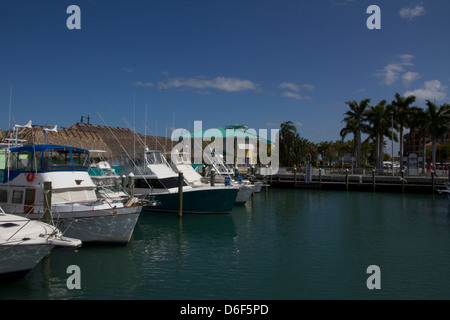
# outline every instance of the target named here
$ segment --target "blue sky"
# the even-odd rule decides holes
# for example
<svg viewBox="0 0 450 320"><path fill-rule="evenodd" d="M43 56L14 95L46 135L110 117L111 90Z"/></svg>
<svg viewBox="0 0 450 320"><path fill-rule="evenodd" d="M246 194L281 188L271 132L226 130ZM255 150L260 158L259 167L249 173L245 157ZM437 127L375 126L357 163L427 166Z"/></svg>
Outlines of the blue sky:
<svg viewBox="0 0 450 320"><path fill-rule="evenodd" d="M93 124L127 127L129 123L142 133L146 122L149 131L164 136L172 127L192 129L195 120L203 120L203 130L239 122L257 130L278 128L281 122L290 120L295 123L300 135L314 142L338 139L344 113L348 108L345 101L371 98L373 105L383 99L391 101L396 93L418 95L417 106L425 107L424 99L433 99L440 105L449 101L450 64L449 60L450 2L439 0L416 1L398 0L381 1L335 0L304 1L270 0L185 0L126 1L122 0L24 1L9 0L0 2L0 104L2 112L0 129L7 129L15 123L22 124L31 119L34 124L69 126L89 115ZM81 30L69 30L65 22L71 15L65 12L72 3L81 8ZM368 6L375 4L381 9L381 29L369 30L366 25ZM12 85L12 100L10 113L10 94Z"/></svg>

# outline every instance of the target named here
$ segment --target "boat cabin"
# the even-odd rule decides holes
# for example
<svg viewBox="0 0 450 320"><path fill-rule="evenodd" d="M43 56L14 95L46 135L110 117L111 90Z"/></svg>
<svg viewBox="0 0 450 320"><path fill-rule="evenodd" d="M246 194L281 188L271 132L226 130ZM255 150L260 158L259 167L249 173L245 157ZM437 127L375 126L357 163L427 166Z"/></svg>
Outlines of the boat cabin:
<svg viewBox="0 0 450 320"><path fill-rule="evenodd" d="M0 204L10 211L12 207L18 213L22 212L29 213L36 212L34 206L42 206L44 181L51 181L53 189L52 198L52 204L71 203L78 201L92 201L96 199L93 184L88 175L89 163L89 151L80 148L56 145L29 145L18 147L0 149Z"/></svg>

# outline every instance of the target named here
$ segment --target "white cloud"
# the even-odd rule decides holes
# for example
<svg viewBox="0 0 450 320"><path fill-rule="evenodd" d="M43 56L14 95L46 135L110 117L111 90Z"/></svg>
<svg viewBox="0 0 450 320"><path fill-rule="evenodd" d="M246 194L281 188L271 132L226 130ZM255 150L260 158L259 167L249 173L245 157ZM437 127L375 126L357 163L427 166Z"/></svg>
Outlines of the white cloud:
<svg viewBox="0 0 450 320"><path fill-rule="evenodd" d="M154 84L150 82L147 82L137 81L133 84L136 86L145 87L154 87Z"/></svg>
<svg viewBox="0 0 450 320"><path fill-rule="evenodd" d="M131 73L134 71L133 68L123 67L122 66L121 70L126 72Z"/></svg>
<svg viewBox="0 0 450 320"><path fill-rule="evenodd" d="M305 100L303 99L309 100L312 98L308 96L303 96L297 93L291 92L284 92L283 94L282 92L282 96L290 98L293 98L297 100Z"/></svg>
<svg viewBox="0 0 450 320"><path fill-rule="evenodd" d="M400 77L402 77L404 83L408 85L413 81L417 79L420 75L419 73L410 71L406 71L406 67L415 66L412 62L414 56L409 54L399 55L399 60L395 62L390 63L383 68L383 70L375 74L377 76L382 78L382 84L389 85L394 84ZM404 73L402 76L400 74Z"/></svg>
<svg viewBox="0 0 450 320"><path fill-rule="evenodd" d="M397 80L399 76L398 77L399 72L404 71L403 67L400 64L392 63L384 67L382 72L378 75L382 77L383 77L382 83L388 85L392 85Z"/></svg>
<svg viewBox="0 0 450 320"><path fill-rule="evenodd" d="M423 88L418 89L411 91L404 92L404 96L408 96L413 95L415 96L417 100L439 100L437 101L445 100L447 96L447 91L446 93L447 86L442 85L440 81L437 80L425 81Z"/></svg>
<svg viewBox="0 0 450 320"><path fill-rule="evenodd" d="M230 92L233 92L249 90L258 90L258 85L248 80L243 80L234 78L217 77L213 79L193 78L186 79L184 78L173 78L166 81L159 82L157 86L161 89L167 89L171 87L177 88L181 87L185 87L199 89L213 88L214 89Z"/></svg>
<svg viewBox="0 0 450 320"><path fill-rule="evenodd" d="M420 77L419 73L415 72L407 71L409 72L404 73L402 77L403 83L407 86L411 84L412 82Z"/></svg>
<svg viewBox="0 0 450 320"><path fill-rule="evenodd" d="M283 83L281 83L278 87L282 89L289 89L295 91L300 91L300 87L297 85L293 83L289 83L285 82Z"/></svg>
<svg viewBox="0 0 450 320"><path fill-rule="evenodd" d="M301 90L301 88L305 88L309 90L309 91L313 91L315 87L313 84L306 83L302 85L298 85L293 83L285 82L278 85L279 88L284 89L288 89L293 91L297 91L297 92Z"/></svg>
<svg viewBox="0 0 450 320"><path fill-rule="evenodd" d="M293 83L285 82L278 85L278 88L290 90L292 91L286 91L281 94L281 96L298 100L311 100L310 96L301 95L299 92L300 92L302 88L305 88L310 91L314 90L315 86L311 84L305 83L307 84L299 85Z"/></svg>
<svg viewBox="0 0 450 320"><path fill-rule="evenodd" d="M424 7L420 5L416 5L415 7L406 7L401 9L399 13L401 17L401 18L411 20L414 18L425 14L426 12Z"/></svg>

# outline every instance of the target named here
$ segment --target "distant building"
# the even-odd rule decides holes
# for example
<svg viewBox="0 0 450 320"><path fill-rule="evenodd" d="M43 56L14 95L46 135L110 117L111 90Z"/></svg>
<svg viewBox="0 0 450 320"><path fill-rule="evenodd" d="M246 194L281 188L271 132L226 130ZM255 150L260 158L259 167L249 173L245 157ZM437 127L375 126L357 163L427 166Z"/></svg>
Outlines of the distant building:
<svg viewBox="0 0 450 320"><path fill-rule="evenodd" d="M404 135L404 149L403 147L405 157L412 153L422 156L423 148L423 137L413 129L409 130L411 132ZM441 137L441 138L437 140L437 145L449 142L450 132L448 132ZM426 148L431 147L432 142L431 135L427 134L425 137L425 142Z"/></svg>
<svg viewBox="0 0 450 320"><path fill-rule="evenodd" d="M234 167L243 168L247 168L258 163L258 149L262 140L266 145L267 143L268 152L271 153L271 141L269 140L263 139L258 136L258 132L249 129L244 125L237 123L221 128L213 128L218 131L223 138L222 153L221 155L226 163ZM193 132L189 134L192 139L199 138L203 139L201 149L208 153L214 154L219 150L209 150L212 148L208 145L212 142L205 141L205 139L208 135L208 130L198 132ZM194 157L194 153L193 150L191 156ZM269 131L267 135L271 135ZM230 150L230 145L233 147Z"/></svg>

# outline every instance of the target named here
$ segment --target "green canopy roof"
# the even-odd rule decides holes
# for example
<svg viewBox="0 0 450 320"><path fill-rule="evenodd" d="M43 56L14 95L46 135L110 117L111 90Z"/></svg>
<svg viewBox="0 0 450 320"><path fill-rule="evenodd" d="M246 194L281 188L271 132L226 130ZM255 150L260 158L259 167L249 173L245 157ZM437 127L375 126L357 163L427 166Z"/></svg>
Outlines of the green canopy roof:
<svg viewBox="0 0 450 320"><path fill-rule="evenodd" d="M187 135L182 137L189 136L195 138L211 137L214 136L213 130L218 130L223 137L228 138L232 137L243 138L255 138L263 141L267 143L271 143L271 141L267 139L261 139L258 135L241 128L248 128L240 124L235 124L222 128L214 128L206 130L194 132L191 132Z"/></svg>

